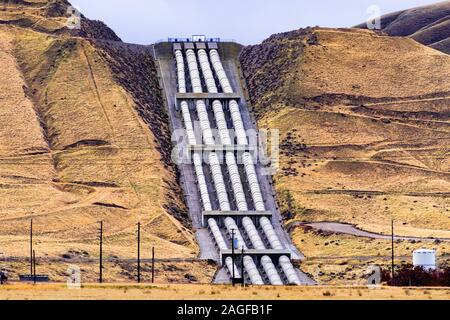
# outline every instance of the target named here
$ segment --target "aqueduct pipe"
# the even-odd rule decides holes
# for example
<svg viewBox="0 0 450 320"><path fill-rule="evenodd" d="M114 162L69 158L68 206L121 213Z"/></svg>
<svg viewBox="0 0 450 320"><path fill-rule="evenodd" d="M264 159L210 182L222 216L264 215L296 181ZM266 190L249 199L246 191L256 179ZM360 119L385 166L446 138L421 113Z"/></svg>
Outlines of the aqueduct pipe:
<svg viewBox="0 0 450 320"><path fill-rule="evenodd" d="M211 211L212 208L204 174L201 156L197 152L193 156L193 161L203 205L205 211ZM196 138L194 133L193 126L187 102L182 100L181 104L181 108L186 129L188 141L189 145L196 145ZM176 54L178 78L179 93L186 93L186 86L184 62L182 51L176 51L175 56ZM209 219L208 224L218 246L220 250L224 250L228 249L225 241L214 219ZM236 265L233 266L233 262L231 257L229 257L224 261L231 275L234 269L236 278L242 277Z"/></svg>
<svg viewBox="0 0 450 320"><path fill-rule="evenodd" d="M264 211L265 207L254 164L253 159L250 153L244 153L243 159L248 182L250 187L255 207L257 211ZM238 144L247 145L248 141L238 103L233 99L229 104L230 111ZM213 48L210 52L210 59L224 93L234 93L223 66L218 51ZM269 242L273 249L284 249L269 219L264 217L260 219L260 224ZM300 280L288 257L282 256L279 260L281 266L289 282L295 284L300 284Z"/></svg>
<svg viewBox="0 0 450 320"><path fill-rule="evenodd" d="M248 208L235 157L232 152L226 152L226 160L237 206L239 211L248 211ZM213 109L222 142L225 145L232 145L231 140L224 113L222 104L218 99L213 102ZM199 49L198 55L201 68L207 87L209 93L217 93L218 91L207 54L205 50ZM283 284L272 261L269 256L264 256L261 260L263 268L268 277L271 284L276 285L281 285ZM245 225L245 229L253 246L257 249L266 249L254 225L252 220L247 218ZM225 221L228 231L235 229L237 231L237 226L232 218L227 218ZM255 172L247 174L251 180L253 184L252 194L255 187L259 189L259 185ZM239 243L243 242L243 245L238 245L239 248L246 246L239 231L236 235ZM263 204L262 197L258 204ZM239 116L240 118L240 112L238 107Z"/></svg>
<svg viewBox="0 0 450 320"><path fill-rule="evenodd" d="M231 211L230 206L222 173L219 158L215 152L212 152L208 155L214 183L219 201L221 211ZM196 100L196 106L198 115L201 129L202 129L204 142L208 145L214 145L214 141L205 104L203 100ZM186 54L191 82L194 93L203 93L197 61L194 50L187 50ZM253 284L259 284L263 283L253 259L249 258L244 260L244 266ZM241 235L237 226L232 218L227 218L225 222L227 226L228 232L235 231L235 235L238 242L241 246L245 246L245 243ZM209 81L209 86L211 86L213 82Z"/></svg>

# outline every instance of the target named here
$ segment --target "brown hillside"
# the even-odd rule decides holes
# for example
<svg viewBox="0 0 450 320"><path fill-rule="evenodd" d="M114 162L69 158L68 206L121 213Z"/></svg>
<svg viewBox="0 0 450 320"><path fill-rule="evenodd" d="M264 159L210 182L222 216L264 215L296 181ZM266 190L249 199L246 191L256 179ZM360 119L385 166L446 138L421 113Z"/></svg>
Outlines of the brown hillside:
<svg viewBox="0 0 450 320"><path fill-rule="evenodd" d="M2 66L0 77L0 205L0 249L9 257L17 257L10 267L14 274L27 272L27 265L22 263L28 254L28 233L30 218L34 221L35 247L38 257L53 262L41 265L40 272L49 272L54 279L65 279L66 264L75 259L79 262L98 256L98 228L100 219L105 222L105 258L135 258L136 223L140 221L143 227L143 257L148 259L151 246L156 246L158 258L196 258L198 248L191 230L175 170L170 161L170 133L153 60L148 48L123 44L113 32L101 23L83 19L83 29L74 33L65 28L66 1L0 1L0 62ZM205 281L215 271L201 264L188 265L181 263L160 274L159 279L185 281L196 279ZM129 263L115 262L105 271L107 280L126 280L135 276ZM96 266L94 262L83 266L85 280L95 280L97 276Z"/></svg>
<svg viewBox="0 0 450 320"><path fill-rule="evenodd" d="M382 17L382 31L392 36L399 36L410 37L423 44L428 45L436 49L450 54L450 1L444 1L433 5L425 6L388 14ZM362 28L367 28L366 23L356 26Z"/></svg>
<svg viewBox="0 0 450 320"><path fill-rule="evenodd" d="M336 222L347 223L371 232L389 234L391 218L395 219L398 234L406 236L450 238L450 78L450 57L420 44L410 39L385 36L366 30L350 29L311 29L292 32L273 36L259 45L245 48L240 57L253 105L261 127L281 130L281 167L274 179L287 226L311 222ZM325 281L341 281L353 271L342 267L349 263L367 265L367 258L382 263L389 249L389 242L339 235L330 238L298 227L292 235L309 260L311 271L323 263L337 265L327 270L322 270ZM413 248L423 246L423 243L403 243L400 253L409 256ZM426 246L435 247L442 254L448 251L448 246L431 242ZM340 273L339 280L332 273Z"/></svg>

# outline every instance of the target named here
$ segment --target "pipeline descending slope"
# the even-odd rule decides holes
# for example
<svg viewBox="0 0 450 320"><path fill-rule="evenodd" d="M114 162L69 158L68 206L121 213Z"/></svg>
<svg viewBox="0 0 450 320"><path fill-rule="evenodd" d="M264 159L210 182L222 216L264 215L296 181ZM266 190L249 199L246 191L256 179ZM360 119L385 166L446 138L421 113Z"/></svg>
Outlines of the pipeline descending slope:
<svg viewBox="0 0 450 320"><path fill-rule="evenodd" d="M265 207L254 164L253 159L250 153L246 152L243 156L244 166L249 183L254 204L257 211L265 211ZM244 126L237 101L232 100L228 103L238 144L241 145L248 145L248 141ZM213 48L210 52L210 59L219 81L222 88L225 93L234 93L222 64L218 51ZM269 219L263 216L260 220L260 224L273 249L284 249ZM282 256L279 260L280 266L288 279L289 283L300 285L301 282L292 264L287 256ZM254 235L254 229L250 226L254 223L249 219L245 221L249 232ZM264 257L262 262L268 264L269 257ZM255 238L255 244L262 245Z"/></svg>
<svg viewBox="0 0 450 320"><path fill-rule="evenodd" d="M193 161L197 178L204 210L207 211L211 211L212 209L211 203L206 183L201 156L197 153L193 153ZM194 145L196 144L196 139L190 114L188 104L186 101L181 101L181 108L185 126L185 128L189 144ZM178 89L180 93L186 93L186 83L184 61L183 55L180 50L174 54L176 54L178 81ZM224 250L228 249L225 241L215 220L209 218L208 223L211 230L220 250ZM233 268L232 258L228 257L226 260L226 264L231 274ZM234 265L235 275L238 279L241 277L237 267Z"/></svg>
<svg viewBox="0 0 450 320"><path fill-rule="evenodd" d="M235 157L233 152L226 152L226 161L232 184L235 199L239 211L248 211L248 207L238 169ZM214 100L212 104L217 126L219 131L221 140L223 145L232 145L231 139L225 118L222 103L218 100ZM198 55L202 71L208 88L208 92L213 93L218 93L218 91L208 58L206 51L202 49L198 50ZM267 256L263 256L262 260L261 260L263 268L268 277L271 284L274 285L282 285L283 283L271 259ZM244 221L245 228L254 248L257 249L262 250L266 249L251 219L245 216ZM237 228L237 226L232 218L227 218L225 221L229 230L230 230L229 224L233 226L230 228ZM238 237L241 237L240 232Z"/></svg>
<svg viewBox="0 0 450 320"><path fill-rule="evenodd" d="M208 155L213 178L214 184L219 201L221 211L230 211L231 209L219 159L217 153L212 152ZM201 128L203 135L203 139L206 145L214 146L215 143L210 125L208 114L204 100L196 100L196 108ZM186 54L193 93L202 93L203 91L201 83L197 60L194 50L187 50ZM264 284L262 279L252 258L248 257L247 259L244 259L244 267L248 274L253 284ZM235 236L237 241L236 246L240 248L248 249L233 218L228 218L224 220L229 235L233 229L236 233ZM227 156L227 163L232 167L236 165L234 155L232 154L233 159Z"/></svg>
<svg viewBox="0 0 450 320"><path fill-rule="evenodd" d="M245 108L246 100L239 86L238 74L235 69L234 58L236 46L232 44L222 44L224 57L219 56L218 50L214 50L214 44L190 43L162 43L155 46L155 56L158 60L161 84L165 89L170 117L173 130L185 129L183 134L179 131L174 131L173 141L182 147L178 152L182 150L189 151L191 161L180 163L181 182L201 250L200 258L221 261L222 267L215 278L218 283L227 282L233 274L238 278L243 276L249 283L278 285L287 284L314 284L306 276L292 266L290 255L300 256L276 221L277 210L269 182L262 176L264 169L253 157L255 147L245 129L252 128L250 116ZM244 249L242 260L238 259L234 265L231 256L230 244L236 249ZM228 71L232 81L236 81L236 92L231 88ZM225 71L220 58L224 58L230 70ZM227 60L231 50L231 60ZM235 240L231 241L233 232ZM184 143L180 144L182 136Z"/></svg>
<svg viewBox="0 0 450 320"><path fill-rule="evenodd" d="M221 212L230 211L231 208L219 158L215 152L210 152L208 156L214 184ZM244 212L248 210L248 206L234 155L231 151L225 154L228 171L234 195L234 199L238 210ZM257 176L253 159L250 153L246 152L243 156L246 177L249 184L253 203L257 211L265 211L264 203ZM207 108L204 100L195 100L195 105L205 144L211 146L215 145ZM222 103L218 100L213 100L212 105L215 119L220 135L220 139L223 145L232 145L231 139L225 118ZM194 49L188 49L186 55L192 88L194 93L202 93L203 91L196 55ZM198 56L208 93L214 93L218 92L211 66L208 60L208 55L205 50L198 50ZM229 107L239 145L249 145L237 101L232 100ZM253 248L259 250L267 249L250 217L243 217L242 224ZM212 49L210 56L222 87L225 93L233 93L224 70L217 51ZM271 247L276 250L284 249L273 228L269 219L262 217L259 221L262 229ZM260 261L264 271L271 284L278 285L284 284L274 264L269 256L263 256ZM288 257L283 255L278 262L289 283L300 285L300 281ZM237 247L244 249L248 248L238 227L233 218L227 217L224 222L228 235L234 230ZM253 260L249 255L243 261L245 269L253 284L260 284L264 283ZM199 186L203 202L207 201L208 205L203 207L207 210L211 208L209 197L207 198L207 189L204 182L204 175L199 166L199 154L194 157L194 163L199 181ZM183 101L181 107L187 130L187 134L190 144L196 143L187 102ZM214 219L208 219L208 225L220 250L225 250L227 247L219 227ZM180 92L186 92L186 77L184 68L183 51L177 50L175 54L177 59L177 66L179 80L184 86ZM226 263L227 265L233 267L232 263Z"/></svg>

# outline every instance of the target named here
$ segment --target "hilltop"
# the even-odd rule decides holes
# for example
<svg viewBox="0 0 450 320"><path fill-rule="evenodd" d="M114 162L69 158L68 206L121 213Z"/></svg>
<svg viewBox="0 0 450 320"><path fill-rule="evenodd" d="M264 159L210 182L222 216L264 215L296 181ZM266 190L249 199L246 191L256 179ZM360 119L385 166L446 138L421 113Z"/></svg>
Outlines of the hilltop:
<svg viewBox="0 0 450 320"><path fill-rule="evenodd" d="M446 53L450 55L450 1L445 1L436 4L400 11L385 15L381 17L381 31L392 36L396 36L409 37L423 44ZM367 25L364 23L356 27L360 28L367 28Z"/></svg>

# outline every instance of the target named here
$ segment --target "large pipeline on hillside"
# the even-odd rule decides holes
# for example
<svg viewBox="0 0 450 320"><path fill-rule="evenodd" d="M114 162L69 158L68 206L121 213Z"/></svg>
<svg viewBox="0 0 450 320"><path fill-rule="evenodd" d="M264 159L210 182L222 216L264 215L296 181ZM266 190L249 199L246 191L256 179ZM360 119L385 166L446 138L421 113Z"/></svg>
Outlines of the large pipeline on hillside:
<svg viewBox="0 0 450 320"><path fill-rule="evenodd" d="M212 211L212 208L205 178L201 156L196 153L193 156L193 161L204 210L207 211ZM194 133L193 126L187 102L182 100L181 104L181 108L187 134L188 142L191 146L196 144L196 138ZM186 93L186 86L184 62L182 51L176 51L176 56L178 76L179 93ZM228 248L224 239L214 219L209 219L208 222L210 229L220 250L227 250ZM228 257L225 262L230 273L230 274L234 271L237 278L241 277L236 265L233 266L232 258Z"/></svg>
<svg viewBox="0 0 450 320"><path fill-rule="evenodd" d="M246 200L235 157L232 152L227 152L226 156L226 160L234 194L237 205L239 211L248 211L248 206ZM230 145L232 144L224 113L222 104L218 99L213 102L213 109L221 139L224 145ZM208 58L207 52L201 48L198 53L201 68L207 87L209 93L217 93L218 91ZM276 285L281 285L282 282L269 256L264 256L261 262L262 266L268 277L271 284ZM245 230L250 230L251 234L248 234L253 246L257 249L266 249L259 235L255 234L256 228L250 218L246 222L247 229L246 227ZM228 231L235 229L237 231L237 226L232 218L227 218L226 222L235 224L231 227L227 225ZM244 240L238 230L237 235L239 243ZM253 181L259 189L259 185L255 175L255 180ZM237 246L240 248L246 245L244 244Z"/></svg>
<svg viewBox="0 0 450 320"><path fill-rule="evenodd" d="M253 159L250 153L244 153L243 158L245 169L250 187L254 204L257 211L264 211L265 207L257 176ZM238 144L248 145L248 141L237 101L231 99L229 106L236 135ZM213 48L210 52L210 59L224 93L234 93L223 66L218 51ZM273 249L284 249L269 219L264 217L260 219L260 224L267 238ZM289 282L293 284L300 284L301 282L293 266L288 257L282 256L279 260L281 266Z"/></svg>
<svg viewBox="0 0 450 320"><path fill-rule="evenodd" d="M213 178L214 184L219 202L221 211L231 211L228 195L224 181L221 167L219 159L215 152L211 152L209 155L209 160ZM197 100L196 103L197 112L200 124L203 134L203 139L206 145L215 145L214 139L210 125L209 119L205 104L203 100ZM186 54L190 77L193 90L194 93L202 93L203 91L201 83L197 60L194 50L187 50ZM248 259L244 259L244 266L253 284L261 284L262 280L252 258ZM245 242L242 237L236 224L232 218L227 218L225 221L229 234L234 230L238 245L238 246L246 248ZM227 158L227 164L231 165L233 171L238 169L233 167L233 162L229 156ZM215 82L209 81L209 86L214 85L215 87ZM236 175L234 177L237 189ZM256 269L257 275L254 273Z"/></svg>

